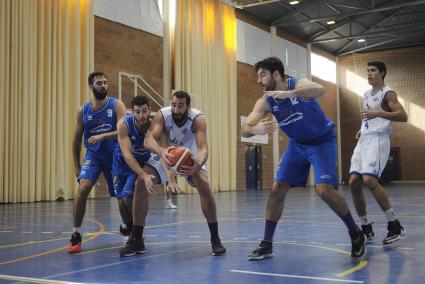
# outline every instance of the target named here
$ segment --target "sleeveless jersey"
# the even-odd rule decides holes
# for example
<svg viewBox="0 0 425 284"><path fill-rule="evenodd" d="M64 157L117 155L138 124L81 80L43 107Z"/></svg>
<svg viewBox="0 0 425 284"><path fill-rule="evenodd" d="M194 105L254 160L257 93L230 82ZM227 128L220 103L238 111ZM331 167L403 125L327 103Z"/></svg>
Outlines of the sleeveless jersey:
<svg viewBox="0 0 425 284"><path fill-rule="evenodd" d="M333 130L335 126L334 122L328 118L326 116L315 98L312 98L308 100L300 97L292 97L284 99L276 99L272 97L265 97L269 105L269 110L275 117L281 129L289 138L301 144L319 144L325 140L334 133ZM293 90L298 80L297 78L289 78L288 83L288 90Z"/></svg>
<svg viewBox="0 0 425 284"><path fill-rule="evenodd" d="M133 114L128 114L124 117L124 121L128 129L128 134L131 141L132 146L131 150L134 157L140 163L146 163L149 159L151 155L151 152L143 146L146 133L140 133L137 128L135 118ZM117 143L115 151L115 155L122 156L122 153L119 144Z"/></svg>
<svg viewBox="0 0 425 284"><path fill-rule="evenodd" d="M189 149L194 156L197 152L197 148L195 136L195 133L193 133L192 128L194 119L200 115L204 115L201 111L194 108L190 108L187 121L183 126L179 127L176 125L172 117L171 106L160 109L160 111L163 116L164 120L164 128L169 140L171 146L183 146Z"/></svg>
<svg viewBox="0 0 425 284"><path fill-rule="evenodd" d="M117 102L117 99L108 96L108 101L102 109L98 111L94 111L91 106L91 102L86 102L82 107L82 119L84 134L84 144L87 150L95 153L102 156L112 156L117 140L115 139L106 139L101 141L94 144L88 143L88 139L92 136L115 131L117 122L117 115L115 110L115 106Z"/></svg>
<svg viewBox="0 0 425 284"><path fill-rule="evenodd" d="M371 119L362 121L361 132L362 134L373 133L380 133L391 134L392 130L392 121L379 117ZM363 106L364 110L371 109L374 111L378 111L382 112L386 111L382 107L382 103L385 97L388 92L393 91L390 87L385 86L376 93L377 94L372 95L372 89L365 92L364 97Z"/></svg>

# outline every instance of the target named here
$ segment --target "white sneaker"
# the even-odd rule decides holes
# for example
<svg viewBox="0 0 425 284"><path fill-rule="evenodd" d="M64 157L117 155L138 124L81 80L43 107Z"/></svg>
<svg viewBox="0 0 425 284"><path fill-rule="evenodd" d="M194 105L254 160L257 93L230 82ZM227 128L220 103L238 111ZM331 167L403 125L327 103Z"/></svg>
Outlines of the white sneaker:
<svg viewBox="0 0 425 284"><path fill-rule="evenodd" d="M175 204L174 205L170 199L169 203L168 201L166 207L168 209L177 209L178 208Z"/></svg>

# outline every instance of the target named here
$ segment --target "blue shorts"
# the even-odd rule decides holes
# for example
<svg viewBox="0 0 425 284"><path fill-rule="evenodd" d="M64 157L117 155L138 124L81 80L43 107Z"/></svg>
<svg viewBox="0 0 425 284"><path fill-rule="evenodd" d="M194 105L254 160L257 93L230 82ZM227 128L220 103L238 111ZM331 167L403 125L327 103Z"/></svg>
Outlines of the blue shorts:
<svg viewBox="0 0 425 284"><path fill-rule="evenodd" d="M124 157L121 155L117 155L114 152L112 175L113 173L113 185L116 198L127 198L132 199L133 197L135 185L138 175L129 167L125 161ZM155 174L158 179L158 184L165 184L167 180L167 174L165 169L163 166L159 156L153 153L148 160L143 159L138 161L141 167L149 166L153 170Z"/></svg>
<svg viewBox="0 0 425 284"><path fill-rule="evenodd" d="M283 182L295 187L305 187L309 173L311 163L313 166L315 184L329 184L338 189L338 185L336 171L337 154L336 151L336 137L334 134L320 144L314 145L306 145L290 140L278 167L277 167L275 179L276 182Z"/></svg>
<svg viewBox="0 0 425 284"><path fill-rule="evenodd" d="M107 182L109 192L111 197L115 196L113 188L113 181L111 172L112 168L112 156L101 156L97 154L90 151L87 151L84 158L82 166L78 178L77 177L78 183L82 179L90 180L94 185L98 179L101 172L102 172Z"/></svg>

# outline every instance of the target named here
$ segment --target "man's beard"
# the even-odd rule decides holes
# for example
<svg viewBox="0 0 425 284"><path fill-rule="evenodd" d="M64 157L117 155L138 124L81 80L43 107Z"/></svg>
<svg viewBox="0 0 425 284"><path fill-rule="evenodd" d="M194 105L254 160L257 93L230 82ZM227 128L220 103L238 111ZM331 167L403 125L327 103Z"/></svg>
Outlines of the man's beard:
<svg viewBox="0 0 425 284"><path fill-rule="evenodd" d="M98 91L95 89L93 89L93 93L96 100L102 100L106 98L107 94L107 90L102 91Z"/></svg>
<svg viewBox="0 0 425 284"><path fill-rule="evenodd" d="M277 84L275 80L273 78L268 85L266 85L264 90L267 91L272 91L276 90L276 86Z"/></svg>
<svg viewBox="0 0 425 284"><path fill-rule="evenodd" d="M188 110L186 110L183 114L173 113L172 114L173 121L174 121L177 126L181 126L186 123L188 116Z"/></svg>

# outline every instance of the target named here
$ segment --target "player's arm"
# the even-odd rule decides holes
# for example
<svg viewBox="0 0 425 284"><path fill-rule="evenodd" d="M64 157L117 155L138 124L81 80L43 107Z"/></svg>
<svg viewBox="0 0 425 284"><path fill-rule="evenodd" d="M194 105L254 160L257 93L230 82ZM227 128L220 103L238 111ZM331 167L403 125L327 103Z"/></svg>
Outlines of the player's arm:
<svg viewBox="0 0 425 284"><path fill-rule="evenodd" d="M194 161L198 168L201 169L201 168L206 162L208 158L208 154L207 131L207 124L204 115L200 115L195 118L193 122L192 129L195 134L195 138L197 146L197 153L195 157L194 156Z"/></svg>
<svg viewBox="0 0 425 284"><path fill-rule="evenodd" d="M108 132L97 135L94 135L89 138L88 141L90 144L94 144L97 142L107 139L116 139L117 137L117 130L109 132ZM117 124L123 118L127 111L122 101L118 100L115 106L115 111L117 115Z"/></svg>
<svg viewBox="0 0 425 284"><path fill-rule="evenodd" d="M135 158L131 150L132 146L128 131L128 128L123 119L118 122L117 128L118 136L118 142L122 153L126 163L136 174L142 178L149 193L152 193L155 188L154 176L150 175L144 171L138 162Z"/></svg>
<svg viewBox="0 0 425 284"><path fill-rule="evenodd" d="M265 98L261 97L256 102L253 109L242 126L241 131L241 137L250 137L255 135L259 135L271 133L275 131L277 127L273 121L265 117L268 111L268 104Z"/></svg>
<svg viewBox="0 0 425 284"><path fill-rule="evenodd" d="M72 146L73 152L73 158L75 175L78 177L79 173L81 169L80 159L82 143L82 138L84 131L82 120L82 113L83 115L82 109L80 109L77 114L77 123L74 132L73 142Z"/></svg>
<svg viewBox="0 0 425 284"><path fill-rule="evenodd" d="M148 131L144 140L144 147L153 152L159 155L163 160L168 167L170 165L168 158L170 154L168 154L168 148L165 148L160 145L160 142L163 136L164 128L164 119L161 111L158 111L152 121Z"/></svg>
<svg viewBox="0 0 425 284"><path fill-rule="evenodd" d="M380 117L388 120L400 122L406 122L408 118L406 113L403 107L399 102L397 98L397 94L393 91L389 91L385 96L381 106L386 111L376 111L369 107L364 110L360 112L362 119L370 120L375 118Z"/></svg>
<svg viewBox="0 0 425 284"><path fill-rule="evenodd" d="M264 92L264 96L271 96L275 98L281 99L285 99L291 97L298 97L303 98L307 100L313 98L321 96L326 92L323 86L317 83L311 81L305 78L303 78L298 80L294 89L295 90L277 91L268 91Z"/></svg>
<svg viewBox="0 0 425 284"><path fill-rule="evenodd" d="M381 117L392 121L403 122L407 122L408 118L407 114L404 108L400 103L398 100L398 97L396 93L397 92L391 91L386 94L386 95L383 102L383 109L387 111L382 113L381 112Z"/></svg>

